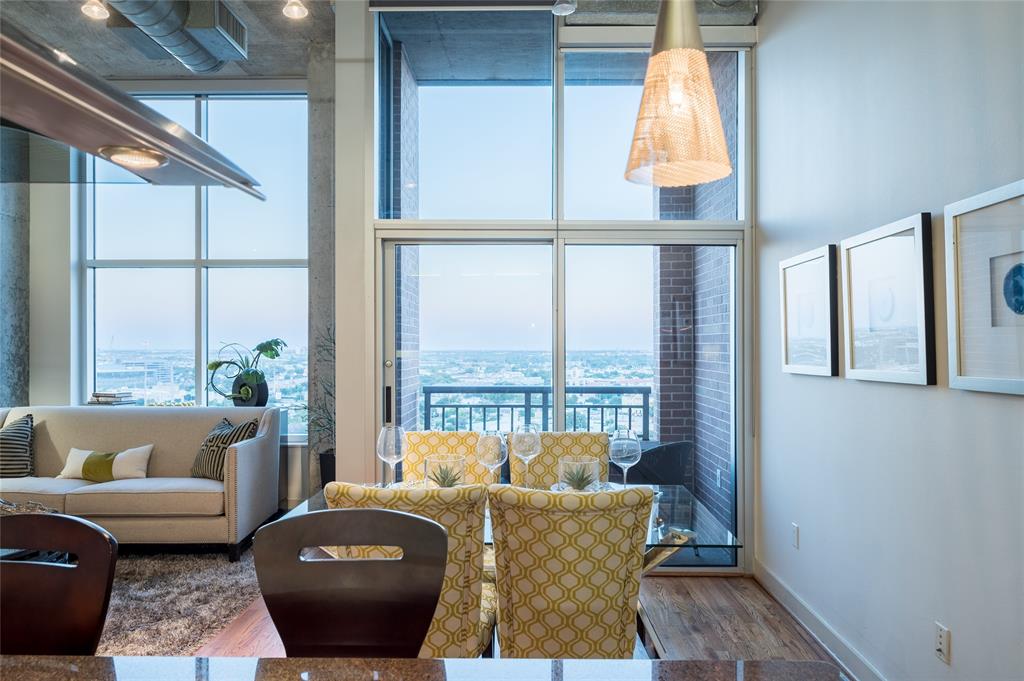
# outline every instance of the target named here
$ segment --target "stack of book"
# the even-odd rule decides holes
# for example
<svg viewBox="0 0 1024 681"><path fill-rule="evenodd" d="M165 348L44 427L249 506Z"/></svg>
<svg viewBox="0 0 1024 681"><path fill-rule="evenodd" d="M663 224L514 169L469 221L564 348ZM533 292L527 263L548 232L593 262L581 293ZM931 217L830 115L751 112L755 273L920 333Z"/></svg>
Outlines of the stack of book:
<svg viewBox="0 0 1024 681"><path fill-rule="evenodd" d="M93 392L88 404L93 405L126 405L135 404L136 401L131 392Z"/></svg>

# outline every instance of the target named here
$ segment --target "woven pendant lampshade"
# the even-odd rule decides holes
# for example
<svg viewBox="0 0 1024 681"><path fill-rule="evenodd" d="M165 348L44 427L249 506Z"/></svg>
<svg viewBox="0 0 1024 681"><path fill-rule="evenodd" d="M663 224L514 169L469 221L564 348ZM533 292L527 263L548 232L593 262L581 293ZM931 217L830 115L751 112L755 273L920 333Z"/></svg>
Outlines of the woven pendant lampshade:
<svg viewBox="0 0 1024 681"><path fill-rule="evenodd" d="M720 115L700 32L695 0L662 0L625 176L631 182L666 187L688 186L720 179L729 175L732 171Z"/></svg>

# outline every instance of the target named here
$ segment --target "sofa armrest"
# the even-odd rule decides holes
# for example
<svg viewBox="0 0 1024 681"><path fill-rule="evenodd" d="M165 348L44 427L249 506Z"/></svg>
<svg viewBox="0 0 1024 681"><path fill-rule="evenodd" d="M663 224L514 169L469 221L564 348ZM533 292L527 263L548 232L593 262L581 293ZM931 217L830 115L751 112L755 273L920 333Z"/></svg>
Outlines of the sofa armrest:
<svg viewBox="0 0 1024 681"><path fill-rule="evenodd" d="M229 528L228 544L237 544L252 532L264 521L278 510L279 501L280 451L280 410L268 409L263 415L256 437L238 442L228 448L225 463L225 507Z"/></svg>

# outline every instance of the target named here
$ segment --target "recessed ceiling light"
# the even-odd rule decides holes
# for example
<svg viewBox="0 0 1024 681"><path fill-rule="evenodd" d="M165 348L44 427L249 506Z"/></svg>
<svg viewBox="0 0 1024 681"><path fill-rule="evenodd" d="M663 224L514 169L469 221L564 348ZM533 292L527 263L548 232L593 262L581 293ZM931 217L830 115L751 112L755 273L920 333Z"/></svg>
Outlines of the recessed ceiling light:
<svg viewBox="0 0 1024 681"><path fill-rule="evenodd" d="M577 0L555 0L552 6L552 14L559 16L565 16L575 12L577 8Z"/></svg>
<svg viewBox="0 0 1024 681"><path fill-rule="evenodd" d="M109 11L100 0L87 0L81 7L81 11L88 17L95 20L106 20L110 15Z"/></svg>
<svg viewBox="0 0 1024 681"><path fill-rule="evenodd" d="M156 151L140 147L118 146L104 146L99 149L100 156L116 164L131 170L144 170L162 167L168 163L167 157Z"/></svg>
<svg viewBox="0 0 1024 681"><path fill-rule="evenodd" d="M308 10L300 0L288 0L282 10L283 14L287 17L294 20L305 18L309 14Z"/></svg>
<svg viewBox="0 0 1024 681"><path fill-rule="evenodd" d="M73 65L77 65L77 63L72 57L62 50L53 47L53 53L61 63L67 63Z"/></svg>

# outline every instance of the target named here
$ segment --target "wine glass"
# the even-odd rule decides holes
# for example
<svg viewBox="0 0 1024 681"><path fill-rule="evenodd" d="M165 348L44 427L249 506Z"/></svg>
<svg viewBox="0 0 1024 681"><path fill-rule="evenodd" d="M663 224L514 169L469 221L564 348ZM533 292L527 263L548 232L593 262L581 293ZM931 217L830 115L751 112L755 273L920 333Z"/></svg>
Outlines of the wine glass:
<svg viewBox="0 0 1024 681"><path fill-rule="evenodd" d="M623 470L623 488L626 488L628 469L639 462L642 453L639 439L632 430L615 430L611 435L609 455L610 460Z"/></svg>
<svg viewBox="0 0 1024 681"><path fill-rule="evenodd" d="M388 424L382 427L377 440L376 453L378 458L390 467L392 481L391 486L396 485L396 466L404 457L404 448L405 432L402 427Z"/></svg>
<svg viewBox="0 0 1024 681"><path fill-rule="evenodd" d="M541 453L541 446L540 429L533 423L520 423L513 434L512 439L512 453L523 461L525 467L524 474L524 482L529 482L529 462Z"/></svg>
<svg viewBox="0 0 1024 681"><path fill-rule="evenodd" d="M505 437L497 430L486 430L479 435L476 447L476 455L477 461L486 467L491 472L491 479L495 481L499 479L493 474L508 460L508 452Z"/></svg>

